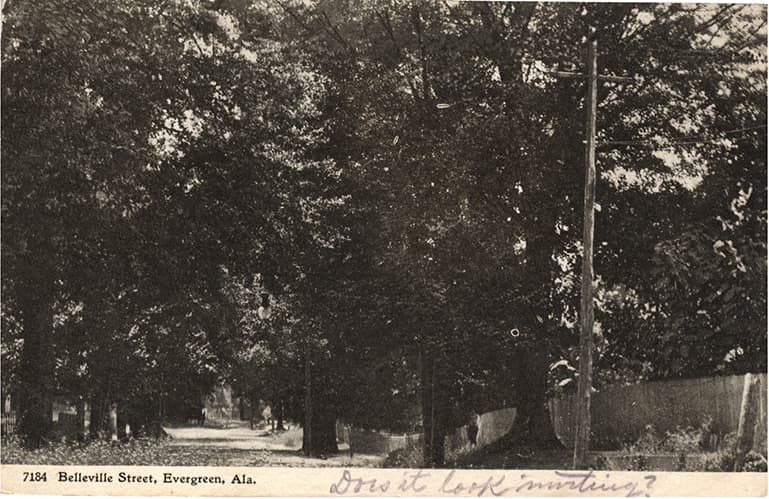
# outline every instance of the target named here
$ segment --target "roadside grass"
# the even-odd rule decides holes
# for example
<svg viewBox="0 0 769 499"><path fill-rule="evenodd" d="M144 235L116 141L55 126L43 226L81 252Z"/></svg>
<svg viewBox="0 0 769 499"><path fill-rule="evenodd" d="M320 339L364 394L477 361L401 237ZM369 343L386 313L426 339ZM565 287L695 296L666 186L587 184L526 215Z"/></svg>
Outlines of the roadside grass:
<svg viewBox="0 0 769 499"><path fill-rule="evenodd" d="M266 466L270 459L269 451L215 448L211 447L195 447L173 446L166 440L147 439L139 438L126 443L113 444L106 441L93 441L86 443L53 443L39 449L29 450L22 447L15 440L4 443L0 449L0 463L5 464L58 465L96 465L175 466Z"/></svg>
<svg viewBox="0 0 769 499"><path fill-rule="evenodd" d="M597 470L672 471L733 471L735 434L719 436L712 429L712 420L707 418L697 427L679 427L672 431L658 432L651 426L634 442L614 451L591 451L592 468ZM485 447L464 446L447 457L447 467L464 468L507 469L570 469L572 464L572 449L540 449L518 445L501 440ZM764 449L762 452L751 451L745 458L744 471L767 472L767 461ZM400 457L401 461L421 459L421 449L411 449L409 454L404 451Z"/></svg>
<svg viewBox="0 0 769 499"><path fill-rule="evenodd" d="M102 440L93 440L87 443L75 442L52 442L42 448L34 450L24 449L16 439L4 440L0 448L0 462L4 465L20 464L37 465L93 465L116 466L248 466L261 467L268 466L293 467L375 467L380 465L381 456L356 455L352 457L341 453L318 458L308 458L301 453L302 429L297 427L292 427L285 431L267 432L262 435L271 438L268 447L260 449L235 448L218 445L179 445L179 441L171 438L154 439L150 438L141 438L115 444Z"/></svg>
<svg viewBox="0 0 769 499"><path fill-rule="evenodd" d="M464 449L457 453L447 462L447 466L455 468L487 469L569 469L571 465L572 452L567 449L537 449L526 446L513 446L503 449L492 445L484 447L472 447Z"/></svg>
<svg viewBox="0 0 769 499"><path fill-rule="evenodd" d="M707 451L690 449L686 451L672 452L628 450L619 451L601 451L591 452L591 468L596 470L617 471L684 471L689 472L704 471L717 472L721 471L732 472L734 464L734 456L731 450ZM491 449L487 447L474 449L458 454L448 461L445 467L465 469L553 469L566 470L571 469L573 452L569 449L553 449L545 450L514 446L506 449ZM767 468L766 458L759 453L752 451L746 456L744 471L765 472Z"/></svg>
<svg viewBox="0 0 769 499"><path fill-rule="evenodd" d="M285 431L276 433L276 439L278 443L286 447L291 448L296 448L298 449L302 447L303 439L303 433L301 429L297 428L292 428Z"/></svg>
<svg viewBox="0 0 769 499"><path fill-rule="evenodd" d="M571 452L566 449L537 450L522 446L518 447L492 444L487 446L479 447L469 444L447 453L446 458L445 468L468 469L568 469L571 463ZM383 463L384 468L418 468L424 466L423 462L422 447L420 443L411 443L405 447L392 452L387 456Z"/></svg>
<svg viewBox="0 0 769 499"><path fill-rule="evenodd" d="M284 447L298 450L302 447L303 439L303 433L301 428L297 427L293 427L286 430L280 431L273 431L268 429L258 433L259 436L271 438L274 444Z"/></svg>

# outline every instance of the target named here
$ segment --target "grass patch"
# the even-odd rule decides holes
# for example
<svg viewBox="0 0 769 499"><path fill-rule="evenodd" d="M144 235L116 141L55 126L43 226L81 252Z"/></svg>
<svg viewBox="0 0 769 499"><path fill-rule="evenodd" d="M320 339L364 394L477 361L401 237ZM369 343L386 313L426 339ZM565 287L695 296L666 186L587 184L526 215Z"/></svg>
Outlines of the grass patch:
<svg viewBox="0 0 769 499"><path fill-rule="evenodd" d="M636 442L625 446L619 453L606 453L597 457L596 467L603 469L624 469L638 471L644 470L653 471L733 471L735 458L733 452L736 436L733 432L720 438L712 431L712 419L708 417L704 419L699 427L679 427L672 431L658 432L651 424ZM759 453L752 451L746 456L744 471L767 471L767 459Z"/></svg>
<svg viewBox="0 0 769 499"><path fill-rule="evenodd" d="M445 467L463 469L570 469L572 453L566 449L555 449L539 450L524 446L491 445L480 447L469 444L447 452ZM406 447L391 452L382 463L384 468L418 468L424 466L422 445L418 442L410 442Z"/></svg>
<svg viewBox="0 0 769 499"><path fill-rule="evenodd" d="M264 466L269 463L270 453L266 451L223 449L213 447L173 446L164 440L146 439L136 439L126 443L113 444L105 441L94 441L87 443L54 443L39 449L31 450L25 449L16 442L9 442L3 445L0 451L0 461L4 464L56 465L79 465L194 466L226 466L235 464L242 465Z"/></svg>
<svg viewBox="0 0 769 499"><path fill-rule="evenodd" d="M447 462L447 467L477 469L569 469L571 465L572 453L569 449L538 449L523 445L519 446L513 445L506 448L499 446L490 445L484 447L467 449L453 457L451 461Z"/></svg>
<svg viewBox="0 0 769 499"><path fill-rule="evenodd" d="M421 468L424 464L422 443L409 441L405 447L396 450L388 454L382 463L382 467L387 468Z"/></svg>

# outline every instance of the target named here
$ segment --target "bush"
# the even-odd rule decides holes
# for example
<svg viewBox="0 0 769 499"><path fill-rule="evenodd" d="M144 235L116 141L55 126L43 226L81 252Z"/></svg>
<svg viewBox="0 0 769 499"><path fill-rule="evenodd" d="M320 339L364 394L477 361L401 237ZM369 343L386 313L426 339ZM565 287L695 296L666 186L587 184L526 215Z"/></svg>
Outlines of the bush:
<svg viewBox="0 0 769 499"><path fill-rule="evenodd" d="M647 468L647 457L656 454L679 454L678 471L733 471L735 458L733 451L736 439L735 433L728 433L722 438L717 452L712 452L701 460L687 458L692 454L701 454L715 447L714 443L718 440L712 429L712 420L709 416L702 423L699 428L686 427L667 432L663 435L656 431L651 425L647 426L644 434L633 444L625 447L624 451L632 461L632 470L643 470ZM767 471L767 459L758 452L752 451L746 455L743 471Z"/></svg>
<svg viewBox="0 0 769 499"><path fill-rule="evenodd" d="M478 447L474 444L468 443L464 445L447 452L446 457L446 462L450 462L448 463L459 461L463 457L468 455L478 450Z"/></svg>
<svg viewBox="0 0 769 499"><path fill-rule="evenodd" d="M712 418L708 415L697 429L690 426L684 428L678 427L672 431L668 431L663 435L658 433L652 425L648 425L644 434L634 443L622 449L631 454L649 454L668 453L685 454L705 451L710 447L713 440Z"/></svg>
<svg viewBox="0 0 769 499"><path fill-rule="evenodd" d="M754 451L750 451L746 456L743 471L750 472L767 472L767 462L766 458L759 453Z"/></svg>
<svg viewBox="0 0 769 499"><path fill-rule="evenodd" d="M424 463L423 454L423 450L421 442L415 442L409 441L405 447L398 449L388 454L382 465L385 468L418 468L423 467Z"/></svg>
<svg viewBox="0 0 769 499"><path fill-rule="evenodd" d="M421 441L409 441L405 447L395 450L388 454L383 463L383 467L388 468L419 468L424 466L423 451L423 447ZM446 452L445 461L448 465L457 464L462 467L462 459L474 453L478 452L480 448L473 444L468 443L462 446Z"/></svg>
<svg viewBox="0 0 769 499"><path fill-rule="evenodd" d="M732 449L725 449L705 459L702 465L702 471L723 471L730 472L734 470L735 455ZM746 456L743 467L743 471L748 472L767 472L767 460L761 454L751 450Z"/></svg>

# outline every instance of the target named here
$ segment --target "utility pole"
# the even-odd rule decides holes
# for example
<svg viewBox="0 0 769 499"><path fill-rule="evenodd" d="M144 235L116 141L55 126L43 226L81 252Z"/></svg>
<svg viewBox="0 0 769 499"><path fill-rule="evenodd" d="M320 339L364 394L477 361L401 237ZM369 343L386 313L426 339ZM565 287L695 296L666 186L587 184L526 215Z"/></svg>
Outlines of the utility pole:
<svg viewBox="0 0 769 499"><path fill-rule="evenodd" d="M618 83L633 82L633 78L613 76L599 76L597 68L597 53L598 45L595 28L590 27L587 40L587 74L559 71L550 71L555 77L582 78L587 80L586 109L586 133L584 205L583 244L583 255L581 280L580 323L580 341L579 374L577 393L577 419L574 433L575 437L573 464L574 469L587 467L587 454L589 449L591 420L590 401L592 378L592 361L594 344L593 333L594 319L593 300L594 296L593 243L595 216L595 198L596 168L595 163L596 129L597 88L599 80Z"/></svg>
<svg viewBox="0 0 769 499"><path fill-rule="evenodd" d="M593 285L594 274L593 267L593 247L595 214L594 210L596 174L595 164L597 86L597 39L593 36L588 42L587 58L586 135L584 203L583 250L581 285L580 322L580 345L577 418L573 464L575 469L585 467L590 438L590 394L592 377L593 335L594 318L593 301L594 290Z"/></svg>

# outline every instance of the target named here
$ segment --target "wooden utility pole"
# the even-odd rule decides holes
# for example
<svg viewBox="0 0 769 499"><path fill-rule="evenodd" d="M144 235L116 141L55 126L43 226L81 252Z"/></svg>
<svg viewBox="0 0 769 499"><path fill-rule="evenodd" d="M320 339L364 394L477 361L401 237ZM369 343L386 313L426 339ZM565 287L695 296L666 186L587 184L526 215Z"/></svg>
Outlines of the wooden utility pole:
<svg viewBox="0 0 769 499"><path fill-rule="evenodd" d="M596 174L595 163L597 84L597 41L594 37L588 41L587 59L586 134L584 206L583 241L583 252L581 286L580 327L580 344L577 418L573 464L574 468L586 467L590 436L590 396L592 376L593 332L594 321L593 298L594 293L593 284L594 275L593 268L593 248L595 213L594 211Z"/></svg>
<svg viewBox="0 0 769 499"><path fill-rule="evenodd" d="M584 196L583 253L581 284L580 321L580 342L579 375L577 394L577 418L575 430L575 441L573 463L574 468L585 468L588 464L587 459L590 437L590 394L592 381L593 329L594 320L593 301L594 296L593 243L595 216L595 199L596 167L595 163L597 90L598 81L606 81L616 83L634 82L634 78L608 75L598 75L597 64L597 40L594 28L590 28L587 43L587 74L562 71L548 71L556 77L587 79L586 110L586 145L585 160L586 166Z"/></svg>

